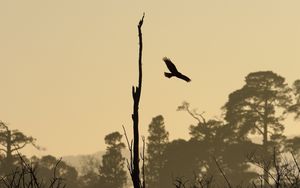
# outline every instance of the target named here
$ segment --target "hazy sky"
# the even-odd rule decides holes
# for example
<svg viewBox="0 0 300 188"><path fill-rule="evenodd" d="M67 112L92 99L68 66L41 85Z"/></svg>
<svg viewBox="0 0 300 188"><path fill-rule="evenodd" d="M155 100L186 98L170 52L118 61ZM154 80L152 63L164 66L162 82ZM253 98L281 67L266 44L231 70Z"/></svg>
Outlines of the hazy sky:
<svg viewBox="0 0 300 188"><path fill-rule="evenodd" d="M143 28L144 44L143 62L144 80L141 102L141 134L146 135L151 118L161 113L165 118L165 122L171 138L188 138L188 126L195 121L184 112L177 112L176 108L185 100L201 111L206 111L207 118L221 115L220 107L226 102L228 94L242 86L246 75L250 72L262 70L271 70L285 77L289 83L300 77L300 10L300 0L285 1L279 0L164 0L157 1L133 0L25 0L10 1L2 0L0 4L0 90L0 120L7 122L11 129L18 129L37 138L37 143L48 150L41 152L29 148L24 152L39 155L51 153L57 156L92 153L105 149L104 136L113 131L122 131L123 123L131 136L131 117L132 109L131 86L137 82L137 69L138 47L137 24L144 11L146 15ZM164 56L170 57L180 70L191 77L192 83L187 83L174 79L168 80L162 75L166 68L162 60ZM289 134L300 134L300 129L295 125L289 125L285 132Z"/></svg>

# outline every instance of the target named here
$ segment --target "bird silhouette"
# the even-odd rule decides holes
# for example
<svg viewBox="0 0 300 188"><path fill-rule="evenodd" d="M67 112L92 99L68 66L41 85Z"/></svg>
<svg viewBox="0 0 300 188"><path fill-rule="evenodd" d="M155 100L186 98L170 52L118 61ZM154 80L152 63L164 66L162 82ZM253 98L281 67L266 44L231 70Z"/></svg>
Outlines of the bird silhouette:
<svg viewBox="0 0 300 188"><path fill-rule="evenodd" d="M184 75L178 71L176 67L169 58L165 57L164 56L163 60L166 64L167 68L169 69L170 73L166 72L163 74L168 78L174 77L173 76L186 81L186 82L190 82L191 80L190 78Z"/></svg>

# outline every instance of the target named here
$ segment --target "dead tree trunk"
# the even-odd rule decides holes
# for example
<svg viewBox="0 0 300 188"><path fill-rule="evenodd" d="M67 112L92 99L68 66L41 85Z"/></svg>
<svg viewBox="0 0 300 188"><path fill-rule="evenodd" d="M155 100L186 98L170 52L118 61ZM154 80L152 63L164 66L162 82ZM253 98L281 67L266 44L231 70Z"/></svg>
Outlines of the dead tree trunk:
<svg viewBox="0 0 300 188"><path fill-rule="evenodd" d="M142 84L142 51L143 47L142 38L142 33L141 28L143 24L144 14L142 18L139 22L138 26L139 46L139 57L138 61L139 71L139 75L138 86L133 86L132 89L133 103L134 101L132 118L133 122L133 137L134 135L133 144L133 151L131 164L130 171L134 188L140 188L144 186L141 183L140 174L139 163L140 159L139 154L139 103L141 94Z"/></svg>

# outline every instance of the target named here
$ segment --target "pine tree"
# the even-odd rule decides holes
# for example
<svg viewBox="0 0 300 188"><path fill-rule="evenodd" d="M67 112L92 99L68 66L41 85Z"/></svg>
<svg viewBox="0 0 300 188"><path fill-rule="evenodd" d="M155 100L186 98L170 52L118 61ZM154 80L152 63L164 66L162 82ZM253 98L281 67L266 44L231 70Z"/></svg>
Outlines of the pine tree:
<svg viewBox="0 0 300 188"><path fill-rule="evenodd" d="M262 71L251 73L245 79L246 84L240 89L230 94L229 99L224 108L226 110L225 117L229 124L236 127L238 129L237 136L241 139L246 139L249 134L254 134L256 133L262 136L261 152L264 163L264 174L263 178L266 186L268 183L270 167L267 162L271 160L273 150L276 145L285 139L283 133L285 126L281 123L285 118L284 114L290 106L292 101L291 90L286 83L284 78L270 71Z"/></svg>
<svg viewBox="0 0 300 188"><path fill-rule="evenodd" d="M154 117L151 122L148 129L149 135L147 139L147 152L146 175L146 181L147 187L152 188L157 188L159 187L159 183L160 169L163 168L165 161L163 154L165 150L168 140L169 133L165 130L164 119L162 115L157 115L159 116Z"/></svg>
<svg viewBox="0 0 300 188"><path fill-rule="evenodd" d="M37 149L41 149L40 147L35 144L36 139L30 136L25 135L25 134L18 130L13 130L9 129L7 125L1 121L0 122L0 151L4 153L0 153L1 158L3 158L1 162L0 163L0 174L9 174L13 170L16 168L16 164L19 158L17 152L18 152L26 146L28 145L32 145L33 146Z"/></svg>
<svg viewBox="0 0 300 188"><path fill-rule="evenodd" d="M124 168L125 163L125 159L122 155L121 150L125 148L125 143L121 142L122 136L119 132L114 132L110 134L108 134L105 138L105 142L108 146L107 147L106 152L103 156L102 161L102 166L101 164L99 170L101 186L103 188L123 188L127 181L127 177L126 172Z"/></svg>

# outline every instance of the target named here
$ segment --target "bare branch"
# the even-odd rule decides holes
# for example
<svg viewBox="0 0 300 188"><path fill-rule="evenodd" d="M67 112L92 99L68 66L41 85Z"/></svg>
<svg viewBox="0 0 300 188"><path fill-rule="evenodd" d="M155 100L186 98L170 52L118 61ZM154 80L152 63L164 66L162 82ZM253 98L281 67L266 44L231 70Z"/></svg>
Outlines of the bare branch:
<svg viewBox="0 0 300 188"><path fill-rule="evenodd" d="M233 188L232 187L225 174L221 168L215 157L213 157L214 160L219 170L226 181L227 184L229 188Z"/></svg>

